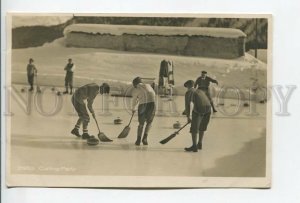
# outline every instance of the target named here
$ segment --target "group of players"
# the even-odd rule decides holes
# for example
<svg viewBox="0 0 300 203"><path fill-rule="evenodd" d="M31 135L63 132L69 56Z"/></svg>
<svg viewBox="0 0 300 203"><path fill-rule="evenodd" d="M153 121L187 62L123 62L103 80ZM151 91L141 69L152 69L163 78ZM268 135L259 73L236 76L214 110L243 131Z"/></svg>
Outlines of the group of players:
<svg viewBox="0 0 300 203"><path fill-rule="evenodd" d="M196 152L202 149L202 145L203 137L209 123L212 109L213 113L217 112L209 93L209 86L211 82L218 84L217 80L208 77L206 71L202 71L201 76L197 78L195 82L191 80L186 81L183 86L187 88L185 95L185 109L184 113L187 118L187 122L191 124L190 131L192 139L192 146L183 149L189 152ZM69 93L68 88L70 86L70 94L72 94L72 103L79 116L77 122L71 132L74 135L83 139L87 139L91 137L88 132L88 124L90 120L88 109L94 118L96 113L93 109L93 104L94 100L99 93L103 94L104 85L107 86L107 83L100 85L93 83L87 84L78 88L73 95L73 73L76 66L72 63L72 59L69 59L67 64L64 69L66 71L65 84L66 89L65 94ZM132 111L133 115L137 111L139 124L137 131L137 137L135 145L139 146L141 142L145 145L148 145L148 137L155 114L156 108L155 99L156 95L154 90L149 84L145 84L140 77L135 77L132 82L133 87L132 96ZM33 91L33 84L34 76L37 72L37 70L33 64L33 59L30 59L27 68L28 81L31 87L29 91ZM79 130L82 125L83 134L81 136ZM193 108L191 110L191 103L193 104Z"/></svg>

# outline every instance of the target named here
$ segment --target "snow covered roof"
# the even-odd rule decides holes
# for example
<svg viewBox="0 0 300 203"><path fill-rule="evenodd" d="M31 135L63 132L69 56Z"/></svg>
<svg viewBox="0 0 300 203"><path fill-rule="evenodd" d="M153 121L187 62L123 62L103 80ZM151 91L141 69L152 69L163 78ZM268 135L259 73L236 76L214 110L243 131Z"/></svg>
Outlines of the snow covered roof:
<svg viewBox="0 0 300 203"><path fill-rule="evenodd" d="M119 25L97 24L74 24L65 28L64 33L65 34L72 32L82 32L96 34L102 34L121 35L125 34L148 35L168 35L166 36L175 35L203 36L217 37L230 38L247 37L245 33L238 29L226 28L219 28L197 27L183 27L161 26L151 26L129 25Z"/></svg>

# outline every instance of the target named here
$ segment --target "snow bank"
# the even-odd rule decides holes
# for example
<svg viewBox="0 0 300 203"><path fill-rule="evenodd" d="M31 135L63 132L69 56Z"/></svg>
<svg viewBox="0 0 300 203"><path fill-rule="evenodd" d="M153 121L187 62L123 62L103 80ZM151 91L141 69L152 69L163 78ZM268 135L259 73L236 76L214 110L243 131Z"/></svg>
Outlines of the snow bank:
<svg viewBox="0 0 300 203"><path fill-rule="evenodd" d="M200 75L202 70L206 70L210 77L217 79L219 82L219 87L236 87L242 89L247 89L253 84L253 78L258 79L259 84L264 88L267 84L267 69L266 64L259 61L249 54L234 60L211 58L178 56L151 54L108 50L106 49L80 48L68 48L64 46L62 38L52 43L45 45L42 47L22 49L16 49L12 51L12 82L19 84L27 84L26 72L26 66L29 58L34 58L36 66L38 70L40 85L59 86L64 86L64 80L65 72L63 70L68 58L72 58L76 66L74 82L75 87L91 82L100 83L107 82L118 89L122 91L128 87L134 77L139 76L145 78L156 78L155 82L158 83L158 77L160 64L161 60L165 59L173 61L175 68L174 72L175 76L175 92L180 95L184 94L185 90L182 84L189 79L195 80ZM216 88L213 84L211 88Z"/></svg>
<svg viewBox="0 0 300 203"><path fill-rule="evenodd" d="M64 33L66 37L66 46L71 47L96 48L101 48L126 51L170 54L175 55L198 56L204 57L223 58L230 59L239 57L245 55L245 39L246 35L241 31L236 29L222 28L181 27L152 26L120 25L78 24L74 24L65 28Z"/></svg>
<svg viewBox="0 0 300 203"><path fill-rule="evenodd" d="M221 38L233 38L246 37L246 34L241 31L242 30L227 28L219 28L197 27L182 27L160 26L151 26L129 25L118 25L96 24L74 24L69 26L65 29L64 34L66 35L71 32L81 32L95 34L105 34L116 35L120 36L124 34L145 35L156 35L175 36L179 35L194 36L203 36Z"/></svg>

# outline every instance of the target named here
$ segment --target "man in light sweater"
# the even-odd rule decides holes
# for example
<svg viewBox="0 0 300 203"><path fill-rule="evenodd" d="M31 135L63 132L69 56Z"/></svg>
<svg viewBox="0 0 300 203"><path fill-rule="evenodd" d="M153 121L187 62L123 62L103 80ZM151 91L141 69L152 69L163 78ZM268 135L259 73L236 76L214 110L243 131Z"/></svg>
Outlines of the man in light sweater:
<svg viewBox="0 0 300 203"><path fill-rule="evenodd" d="M150 130L153 119L154 119L156 107L155 104L155 93L152 87L148 84L146 84L142 83L142 81L140 77L136 77L132 82L134 87L132 94L133 99L132 102L132 113L136 113L135 112L138 107L138 119L139 123L137 131L137 139L135 143L135 145L139 146L142 139L143 146L144 145L148 145L147 137ZM144 125L146 121L146 126L144 131Z"/></svg>

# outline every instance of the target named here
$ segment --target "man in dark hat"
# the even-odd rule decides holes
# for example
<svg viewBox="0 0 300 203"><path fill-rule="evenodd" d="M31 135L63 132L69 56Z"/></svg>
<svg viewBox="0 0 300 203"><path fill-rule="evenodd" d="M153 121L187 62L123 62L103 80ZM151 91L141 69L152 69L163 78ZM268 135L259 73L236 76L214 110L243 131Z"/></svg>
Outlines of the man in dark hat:
<svg viewBox="0 0 300 203"><path fill-rule="evenodd" d="M68 62L64 69L66 71L65 82L65 87L66 89L64 93L63 91L63 94L67 94L69 93L68 88L69 86L70 88L70 94L74 93L72 92L73 86L73 76L75 68L75 64L73 63L71 58L67 60L69 61Z"/></svg>
<svg viewBox="0 0 300 203"><path fill-rule="evenodd" d="M209 100L214 113L217 112L217 111L214 106L213 101L211 97L209 92L209 88L210 82L214 83L218 85L218 81L211 78L207 76L207 72L206 71L202 71L201 74L201 76L197 78L196 82L195 83L194 87L204 91L207 96Z"/></svg>
<svg viewBox="0 0 300 203"><path fill-rule="evenodd" d="M187 87L187 91L185 95L185 110L188 122L191 122L191 125L190 132L192 136L192 146L184 149L186 150L184 151L193 152L197 152L197 151L202 149L202 143L203 137L208 125L210 118L211 113L211 109L210 102L204 91L197 89L197 90L193 88L194 84L194 81L190 80L184 83L184 87ZM193 103L192 116L191 114L191 110L190 106L192 102ZM199 133L199 137L198 142L196 141Z"/></svg>
<svg viewBox="0 0 300 203"><path fill-rule="evenodd" d="M136 113L135 112L138 105L138 119L139 123L137 131L137 139L135 143L135 145L139 146L142 138L142 142L144 145L148 145L147 137L151 127L153 119L154 119L156 109L155 102L155 93L153 89L149 84L145 84L143 83L141 78L140 77L136 77L133 81L132 83L134 87L132 94L132 113ZM143 132L145 122L147 123L145 129L143 134Z"/></svg>
<svg viewBox="0 0 300 203"><path fill-rule="evenodd" d="M34 64L34 61L31 57L29 60L29 64L27 66L27 76L28 82L30 86L30 87L29 91L33 91L34 77L37 73L37 70Z"/></svg>

